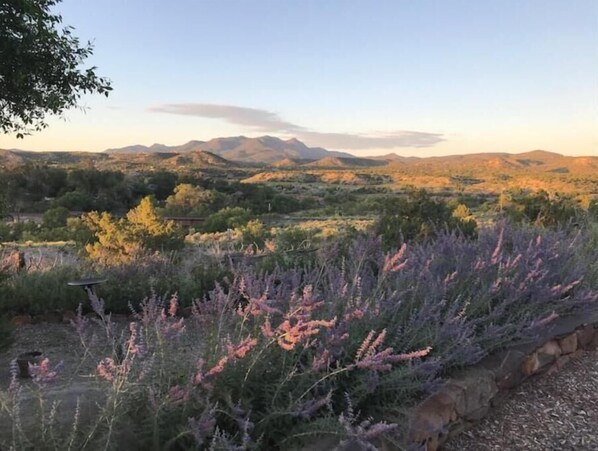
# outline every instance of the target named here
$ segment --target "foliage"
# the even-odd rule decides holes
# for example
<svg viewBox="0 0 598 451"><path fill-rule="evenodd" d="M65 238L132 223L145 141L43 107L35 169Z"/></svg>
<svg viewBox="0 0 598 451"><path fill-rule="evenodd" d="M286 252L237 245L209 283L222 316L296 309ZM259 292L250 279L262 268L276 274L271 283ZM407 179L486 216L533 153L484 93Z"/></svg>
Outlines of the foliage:
<svg viewBox="0 0 598 451"><path fill-rule="evenodd" d="M252 246L256 249L263 249L266 239L270 236L269 232L265 229L264 224L260 220L257 219L249 221L246 225L240 227L242 234L243 244Z"/></svg>
<svg viewBox="0 0 598 451"><path fill-rule="evenodd" d="M554 227L565 224L573 220L580 218L583 214L582 209L575 199L569 196L561 195L557 194L551 197L546 191L541 190L535 193L530 194L520 191L512 192L508 198L501 198L501 207L507 217L513 221L531 223L539 226Z"/></svg>
<svg viewBox="0 0 598 451"><path fill-rule="evenodd" d="M82 46L78 38L72 34L74 28L68 27L59 30L62 20L60 15L55 14L50 10L61 0L20 0L0 3L0 130L4 133L16 132L18 137L22 137L34 130L40 130L46 127L45 117L48 113L58 114L77 105L82 93L96 93L108 95L112 88L108 80L97 76L94 67L83 69L79 66L92 54L93 46L89 42Z"/></svg>
<svg viewBox="0 0 598 451"><path fill-rule="evenodd" d="M152 252L174 250L181 248L183 244L182 236L173 223L163 221L157 214L151 198L146 196L135 209L130 210L125 218L115 219L108 213L101 213L93 212L83 217L84 222L95 235L97 241L86 245L85 248L90 259L105 265L130 262Z"/></svg>
<svg viewBox="0 0 598 451"><path fill-rule="evenodd" d="M450 230L457 230L465 236L475 236L477 225L474 219L469 215L462 217L454 215L450 208L446 203L432 199L425 190L416 190L408 198L398 197L387 199L383 213L376 227L377 233L382 236L385 248L397 247L404 242L409 242L415 240L424 241L436 235L444 226ZM464 211L462 207L458 214L463 215Z"/></svg>
<svg viewBox="0 0 598 451"><path fill-rule="evenodd" d="M69 210L64 207L56 207L46 211L43 215L42 222L43 227L50 229L52 228L65 227L67 224L67 220L69 216Z"/></svg>
<svg viewBox="0 0 598 451"><path fill-rule="evenodd" d="M164 215L175 216L202 216L209 212L211 203L213 202L215 196L213 192L204 189L200 187L189 184L179 184L174 189L174 194L170 196L166 199L164 210Z"/></svg>
<svg viewBox="0 0 598 451"><path fill-rule="evenodd" d="M226 207L208 216L202 226L203 231L208 233L215 232L220 232L240 227L246 225L251 220L252 216L251 212L249 210L239 207Z"/></svg>
<svg viewBox="0 0 598 451"><path fill-rule="evenodd" d="M152 255L133 262L100 267L86 262L79 262L52 266L43 270L30 270L8 275L0 283L0 298L4 300L0 305L0 317L4 314L21 314L42 315L58 311L73 310L80 302L85 301L86 297L82 290L68 286L67 282L83 278L93 277L106 278L108 282L99 286L97 290L105 300L106 309L111 312L125 314L130 312L129 306L155 293L163 295L177 293L182 307L190 306L193 300L205 297L214 288L216 283L230 274L224 265L217 260L207 255L188 257L181 262L176 262L170 258Z"/></svg>
<svg viewBox="0 0 598 451"><path fill-rule="evenodd" d="M82 275L79 268L65 265L53 268L47 271L24 271L10 276L0 284L0 296L4 301L0 306L0 316L4 314L24 314L37 315L57 311L73 310L84 297L83 292L68 286L67 282L79 279Z"/></svg>

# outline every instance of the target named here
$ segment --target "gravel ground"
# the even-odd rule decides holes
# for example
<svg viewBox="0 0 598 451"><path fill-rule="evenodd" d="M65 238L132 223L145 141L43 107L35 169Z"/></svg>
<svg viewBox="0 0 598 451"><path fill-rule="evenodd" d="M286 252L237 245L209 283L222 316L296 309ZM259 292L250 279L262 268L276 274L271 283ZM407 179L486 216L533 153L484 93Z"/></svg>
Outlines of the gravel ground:
<svg viewBox="0 0 598 451"><path fill-rule="evenodd" d="M564 451L577 450L598 450L598 351L587 352L572 360L558 373L541 375L530 379L512 391L499 406L495 407L487 417L467 431L447 442L442 449L451 451L470 450L480 451L537 450Z"/></svg>

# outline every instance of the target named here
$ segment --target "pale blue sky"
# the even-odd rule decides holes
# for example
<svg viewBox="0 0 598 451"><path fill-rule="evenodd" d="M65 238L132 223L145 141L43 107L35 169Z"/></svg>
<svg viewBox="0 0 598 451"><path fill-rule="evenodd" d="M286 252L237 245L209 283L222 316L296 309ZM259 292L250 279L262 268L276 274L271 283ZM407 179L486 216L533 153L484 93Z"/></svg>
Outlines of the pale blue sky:
<svg viewBox="0 0 598 451"><path fill-rule="evenodd" d="M598 155L598 0L365 1L299 0L228 1L154 0L65 0L59 6L65 24L73 25L81 39L95 39L95 53L91 62L113 81L114 91L110 98L86 97L87 112L68 111L66 120L52 119L49 129L22 140L0 135L0 148L16 147L37 150L97 150L134 144L181 144L189 140L235 135L297 137L310 145L345 150L361 155L393 152L419 156L492 151L521 152L538 148L573 155Z"/></svg>

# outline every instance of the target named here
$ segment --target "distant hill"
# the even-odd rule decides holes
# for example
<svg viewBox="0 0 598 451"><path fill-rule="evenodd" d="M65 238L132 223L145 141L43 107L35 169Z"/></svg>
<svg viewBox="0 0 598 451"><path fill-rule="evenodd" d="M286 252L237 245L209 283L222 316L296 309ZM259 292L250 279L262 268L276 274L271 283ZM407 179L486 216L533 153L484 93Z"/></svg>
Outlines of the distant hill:
<svg viewBox="0 0 598 451"><path fill-rule="evenodd" d="M177 155L168 159L167 162L177 166L189 166L191 165L196 168L211 167L218 167L222 168L234 166L234 164L227 160L219 156L207 151L195 150L189 152Z"/></svg>
<svg viewBox="0 0 598 451"><path fill-rule="evenodd" d="M84 152L41 152L27 151L15 149L0 149L0 167L14 167L29 163L36 164L58 166L73 166L83 162L108 160L109 156L104 154Z"/></svg>
<svg viewBox="0 0 598 451"><path fill-rule="evenodd" d="M280 168L291 168L296 167L310 163L311 163L317 160L310 159L290 158L285 159L276 161L270 165L273 167Z"/></svg>
<svg viewBox="0 0 598 451"><path fill-rule="evenodd" d="M149 146L134 145L116 149L109 149L104 152L109 153L120 154L165 152L176 153L184 153L194 151L207 151L231 161L254 163L273 163L277 161L288 159L319 159L331 156L346 158L355 158L351 154L323 149L318 147L309 147L297 139L283 140L279 138L268 136L256 138L248 138L240 135L239 137L216 138L206 142L202 141L192 141L179 146L167 146L160 144Z"/></svg>
<svg viewBox="0 0 598 451"><path fill-rule="evenodd" d="M371 159L353 157L353 158L334 157L330 156L303 165L309 167L332 168L358 168L383 166L387 164L387 161L382 161Z"/></svg>

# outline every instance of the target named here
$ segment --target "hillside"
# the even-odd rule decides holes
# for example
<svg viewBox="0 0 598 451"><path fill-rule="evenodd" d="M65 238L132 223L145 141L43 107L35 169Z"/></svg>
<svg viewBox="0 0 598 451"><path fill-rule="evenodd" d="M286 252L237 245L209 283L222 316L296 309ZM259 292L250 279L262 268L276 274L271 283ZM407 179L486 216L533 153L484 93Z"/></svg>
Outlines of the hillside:
<svg viewBox="0 0 598 451"><path fill-rule="evenodd" d="M326 157L303 165L309 167L332 168L359 168L370 167L385 166L388 162L371 159L361 158Z"/></svg>

